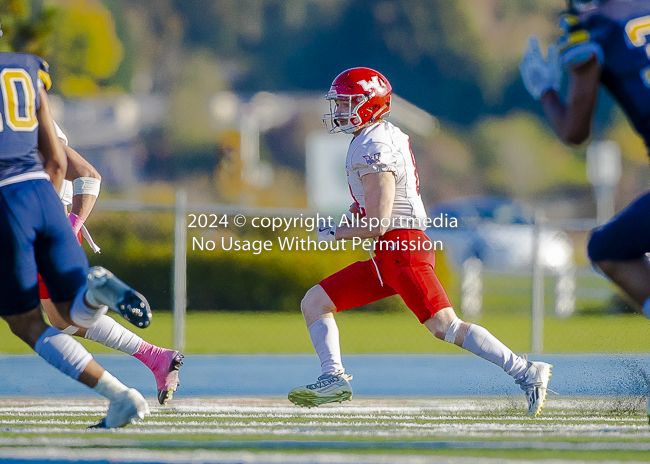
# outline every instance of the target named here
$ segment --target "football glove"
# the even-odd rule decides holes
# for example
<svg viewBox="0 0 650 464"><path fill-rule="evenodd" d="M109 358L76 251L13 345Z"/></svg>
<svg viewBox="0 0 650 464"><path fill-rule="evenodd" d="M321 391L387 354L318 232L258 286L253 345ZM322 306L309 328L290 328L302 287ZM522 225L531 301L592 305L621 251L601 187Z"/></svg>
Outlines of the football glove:
<svg viewBox="0 0 650 464"><path fill-rule="evenodd" d="M337 226L331 221L326 225L319 225L318 229L317 234L318 241L336 241L336 236L335 238Z"/></svg>
<svg viewBox="0 0 650 464"><path fill-rule="evenodd" d="M527 90L535 100L539 100L545 91L551 89L559 90L561 82L561 69L555 44L547 46L547 58L545 59L541 52L539 39L535 35L531 35L528 40L528 44L524 52L520 67L522 79Z"/></svg>

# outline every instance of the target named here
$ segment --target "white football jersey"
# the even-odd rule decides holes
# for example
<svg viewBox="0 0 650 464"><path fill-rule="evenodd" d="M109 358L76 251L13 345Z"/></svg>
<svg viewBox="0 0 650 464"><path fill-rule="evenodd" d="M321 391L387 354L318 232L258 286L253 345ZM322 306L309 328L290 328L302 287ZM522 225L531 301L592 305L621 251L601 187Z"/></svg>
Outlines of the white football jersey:
<svg viewBox="0 0 650 464"><path fill-rule="evenodd" d="M73 183L65 179L63 179L59 193L59 197L64 205L67 206L72 204L73 190ZM58 124L54 121L55 128L57 137L61 140L62 143L67 146L69 144L68 139L66 135L62 130Z"/></svg>
<svg viewBox="0 0 650 464"><path fill-rule="evenodd" d="M365 201L361 178L366 174L389 171L394 173L396 182L396 190L392 213L391 224L388 230L399 229L413 229L426 230L426 211L419 192L419 180L414 158L411 150L409 137L403 133L400 129L388 122L383 121L363 129L359 135L352 140L348 149L346 164L349 188L354 199L358 204L361 211L365 215Z"/></svg>

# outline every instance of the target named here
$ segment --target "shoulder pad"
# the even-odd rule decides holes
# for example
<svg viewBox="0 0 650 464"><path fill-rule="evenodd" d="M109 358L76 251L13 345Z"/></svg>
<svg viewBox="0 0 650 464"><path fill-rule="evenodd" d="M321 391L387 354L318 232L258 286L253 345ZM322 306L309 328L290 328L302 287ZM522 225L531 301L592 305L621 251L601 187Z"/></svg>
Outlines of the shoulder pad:
<svg viewBox="0 0 650 464"><path fill-rule="evenodd" d="M569 32L571 28L572 28L580 24L580 21L577 15L568 13L561 16L559 23L559 27L565 32Z"/></svg>
<svg viewBox="0 0 650 464"><path fill-rule="evenodd" d="M568 49L578 44L583 43L590 41L591 37L589 31L581 27L572 27L560 38L557 44L558 48L558 53L561 54Z"/></svg>
<svg viewBox="0 0 650 464"><path fill-rule="evenodd" d="M599 15L593 15L582 22L576 14L564 14L560 20L560 28L564 31L564 35L560 38L557 44L558 52L562 66L568 68L580 65L590 59L592 55L596 56L600 65L603 66L605 61L604 52L599 42L607 32L609 22L603 17Z"/></svg>
<svg viewBox="0 0 650 464"><path fill-rule="evenodd" d="M48 63L44 60L38 57L36 57L39 64L38 75L39 79L44 83L45 90L49 90L52 84L49 72L49 67Z"/></svg>
<svg viewBox="0 0 650 464"><path fill-rule="evenodd" d="M595 55L601 67L604 65L605 59L603 51L601 47L598 43L591 41L584 42L581 42L574 45L563 50L560 55L560 62L563 67L569 69L573 67L578 66L588 61L594 55Z"/></svg>

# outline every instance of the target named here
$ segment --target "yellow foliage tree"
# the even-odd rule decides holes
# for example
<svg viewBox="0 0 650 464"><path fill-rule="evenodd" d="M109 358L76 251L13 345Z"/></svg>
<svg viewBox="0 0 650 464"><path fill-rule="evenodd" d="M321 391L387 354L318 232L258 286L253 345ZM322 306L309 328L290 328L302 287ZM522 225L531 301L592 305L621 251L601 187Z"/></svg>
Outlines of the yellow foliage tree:
<svg viewBox="0 0 650 464"><path fill-rule="evenodd" d="M41 8L36 15L32 14L31 3L26 0L5 0L0 2L0 18L2 22L3 35L0 41L0 52L22 52L34 54L45 58L48 53L48 38L55 24L56 8L51 6Z"/></svg>
<svg viewBox="0 0 650 464"><path fill-rule="evenodd" d="M60 9L52 39L53 48L51 61L54 86L65 96L87 96L95 94L106 88L103 82L110 78L117 70L123 58L123 47L117 35L113 18L109 10L98 0L56 0L55 3Z"/></svg>

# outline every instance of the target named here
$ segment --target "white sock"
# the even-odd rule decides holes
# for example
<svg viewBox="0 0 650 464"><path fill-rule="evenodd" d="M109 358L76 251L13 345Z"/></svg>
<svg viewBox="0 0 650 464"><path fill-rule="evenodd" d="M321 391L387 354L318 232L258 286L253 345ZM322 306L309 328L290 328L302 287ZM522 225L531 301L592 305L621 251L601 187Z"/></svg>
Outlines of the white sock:
<svg viewBox="0 0 650 464"><path fill-rule="evenodd" d="M643 314L646 318L650 319L650 298L648 298L644 303L642 309Z"/></svg>
<svg viewBox="0 0 650 464"><path fill-rule="evenodd" d="M67 375L76 380L85 369L92 359L92 355L78 342L69 335L62 332L58 329L50 326L39 338L36 343L34 348L35 352L52 365Z"/></svg>
<svg viewBox="0 0 650 464"><path fill-rule="evenodd" d="M318 356L321 362L322 374L331 374L339 371L344 373L341 357L339 338L339 331L334 318L321 318L311 324L308 328L313 345Z"/></svg>
<svg viewBox="0 0 650 464"><path fill-rule="evenodd" d="M117 379L113 376L107 371L104 371L99 380L97 384L94 388L99 394L110 400L112 400L119 394L129 389Z"/></svg>
<svg viewBox="0 0 650 464"><path fill-rule="evenodd" d="M101 306L97 309L88 307L84 300L84 296L86 292L85 286L84 289L78 293L70 309L70 317L75 324L85 328L90 328L94 326L100 318L106 314L108 310L107 306Z"/></svg>
<svg viewBox="0 0 650 464"><path fill-rule="evenodd" d="M123 326L107 315L102 315L94 326L86 331L85 338L101 344L104 346L132 355L136 353L143 339Z"/></svg>
<svg viewBox="0 0 650 464"><path fill-rule="evenodd" d="M522 377L528 368L528 364L526 360L518 356L514 353L487 330L479 325L471 324L463 341L462 347L470 352L499 366L516 380Z"/></svg>

